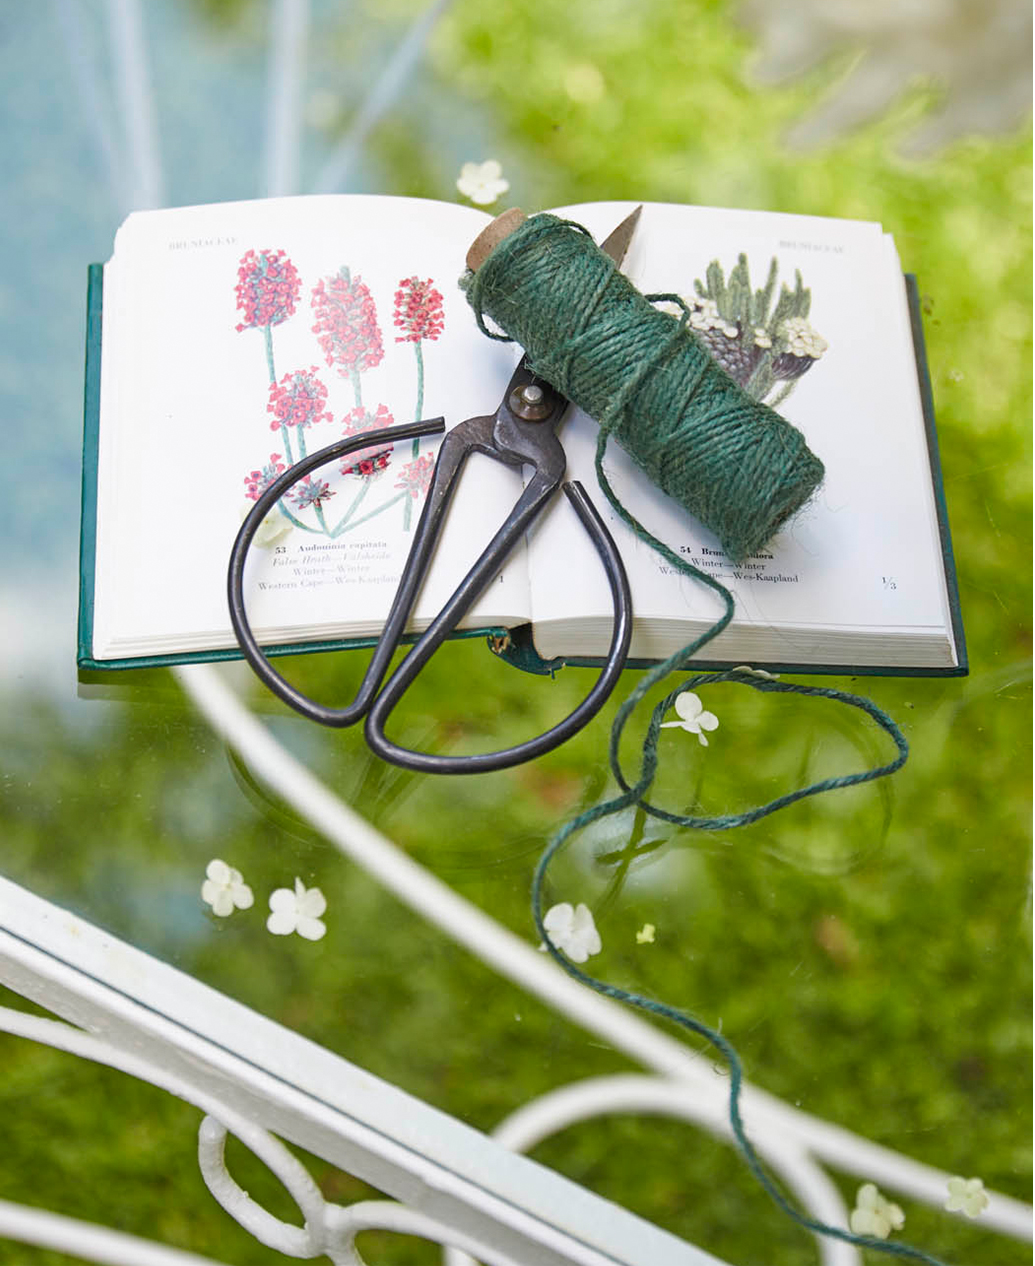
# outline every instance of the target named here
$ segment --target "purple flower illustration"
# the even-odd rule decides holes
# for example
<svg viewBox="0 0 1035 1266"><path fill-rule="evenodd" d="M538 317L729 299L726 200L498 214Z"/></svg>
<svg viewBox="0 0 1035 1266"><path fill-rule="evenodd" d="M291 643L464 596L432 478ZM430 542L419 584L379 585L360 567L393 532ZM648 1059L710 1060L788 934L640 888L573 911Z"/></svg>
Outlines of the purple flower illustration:
<svg viewBox="0 0 1035 1266"><path fill-rule="evenodd" d="M326 481L316 479L311 476L307 476L297 484L289 495L292 497L298 510L304 510L310 506L320 510L325 502L335 495Z"/></svg>
<svg viewBox="0 0 1035 1266"><path fill-rule="evenodd" d="M251 471L244 479L246 487L246 496L255 502L260 496L275 480L286 469L280 453L271 453L269 463L261 468Z"/></svg>
<svg viewBox="0 0 1035 1266"><path fill-rule="evenodd" d="M236 288L237 306L243 315L243 321L236 326L237 331L252 328L266 328L284 321L294 313L300 289L300 280L296 268L283 250L249 250L240 261Z"/></svg>
<svg viewBox="0 0 1035 1266"><path fill-rule="evenodd" d="M342 459L341 473L368 477L382 472L387 468L393 444L388 442L358 450ZM395 419L385 405L381 403L374 414L359 406L346 415L343 436L350 437L392 426Z"/></svg>
<svg viewBox="0 0 1035 1266"><path fill-rule="evenodd" d="M323 410L327 397L327 389L316 376L316 366L308 370L298 370L284 375L278 383L270 383L267 412L274 416L269 428L275 431L283 427L296 427L302 429L322 420L332 421L332 413Z"/></svg>
<svg viewBox="0 0 1035 1266"><path fill-rule="evenodd" d="M394 341L418 343L422 340L436 340L444 329L443 303L442 295L433 285L431 279L422 280L415 276L399 281L399 289L395 292L394 326L405 332Z"/></svg>

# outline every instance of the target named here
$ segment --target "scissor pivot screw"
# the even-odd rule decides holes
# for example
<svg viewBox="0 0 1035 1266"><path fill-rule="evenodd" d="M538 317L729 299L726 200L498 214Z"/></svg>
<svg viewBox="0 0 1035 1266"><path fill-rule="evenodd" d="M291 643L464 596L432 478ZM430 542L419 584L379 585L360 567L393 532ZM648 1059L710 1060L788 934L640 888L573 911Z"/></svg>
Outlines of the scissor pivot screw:
<svg viewBox="0 0 1035 1266"><path fill-rule="evenodd" d="M508 400L508 406L515 415L525 420L536 421L549 417L553 411L553 405L541 386L534 384L526 384L512 391Z"/></svg>

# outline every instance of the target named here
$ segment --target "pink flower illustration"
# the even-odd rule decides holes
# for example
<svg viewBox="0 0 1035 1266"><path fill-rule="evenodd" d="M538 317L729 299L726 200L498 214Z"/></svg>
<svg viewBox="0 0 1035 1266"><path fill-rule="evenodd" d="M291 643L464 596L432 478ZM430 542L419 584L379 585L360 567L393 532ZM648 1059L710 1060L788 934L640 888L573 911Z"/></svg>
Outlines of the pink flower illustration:
<svg viewBox="0 0 1035 1266"><path fill-rule="evenodd" d="M342 458L341 473L359 475L368 477L380 473L387 468L393 447L391 441L361 449ZM343 436L350 437L392 426L395 419L384 404L379 404L374 414L359 405L346 415Z"/></svg>
<svg viewBox="0 0 1035 1266"><path fill-rule="evenodd" d="M236 326L237 332L245 329L267 327L281 323L294 313L300 289L300 280L297 270L284 251L250 250L240 260L236 289L237 307L243 314L243 321Z"/></svg>
<svg viewBox="0 0 1035 1266"><path fill-rule="evenodd" d="M363 458L354 465L346 470L343 469L343 473L351 473L367 478L382 473L389 465L390 451L375 452L372 457Z"/></svg>
<svg viewBox="0 0 1035 1266"><path fill-rule="evenodd" d="M396 483L394 487L402 489L415 499L426 493L430 486L434 465L434 457L430 454L425 454L403 466L400 478Z"/></svg>
<svg viewBox="0 0 1035 1266"><path fill-rule="evenodd" d="M270 383L267 412L274 416L269 428L275 431L283 426L305 428L321 420L332 421L332 413L323 410L327 397L327 389L316 376L317 370L314 365L310 370L298 370L284 375L279 384Z"/></svg>
<svg viewBox="0 0 1035 1266"><path fill-rule="evenodd" d="M255 502L261 495L285 469L285 465L279 453L270 453L270 463L261 468L254 470L245 476L246 496Z"/></svg>
<svg viewBox="0 0 1035 1266"><path fill-rule="evenodd" d="M399 289L395 292L394 325L405 332L394 341L418 343L422 340L435 340L442 333L444 326L443 302L441 293L433 286L431 279L423 280L414 276L399 281Z"/></svg>
<svg viewBox="0 0 1035 1266"><path fill-rule="evenodd" d="M290 494L299 510L303 510L310 506L320 509L323 503L335 495L334 491L330 489L328 483L311 476L307 476L297 483Z"/></svg>
<svg viewBox="0 0 1035 1266"><path fill-rule="evenodd" d="M367 287L358 276L353 280L347 267L343 266L338 273L318 282L312 291L311 306L317 320L311 330L317 337L329 366L336 366L341 376L346 377L376 366L383 358L382 336L377 321L375 304Z"/></svg>

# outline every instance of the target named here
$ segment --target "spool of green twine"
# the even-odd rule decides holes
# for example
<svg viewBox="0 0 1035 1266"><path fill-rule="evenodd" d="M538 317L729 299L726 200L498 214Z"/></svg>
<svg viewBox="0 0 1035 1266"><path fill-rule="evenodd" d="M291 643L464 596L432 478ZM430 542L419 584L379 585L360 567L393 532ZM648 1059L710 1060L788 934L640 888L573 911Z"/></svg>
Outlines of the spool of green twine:
<svg viewBox="0 0 1035 1266"><path fill-rule="evenodd" d="M613 436L658 486L715 534L729 558L737 563L764 547L781 525L804 505L823 479L823 467L798 430L773 409L752 399L727 375L696 340L685 322L651 305L666 296L641 294L581 226L546 213L528 218L496 244L476 272L467 272L461 283L483 331L496 338L483 324L486 316L526 350L532 370L594 418L608 436Z"/></svg>

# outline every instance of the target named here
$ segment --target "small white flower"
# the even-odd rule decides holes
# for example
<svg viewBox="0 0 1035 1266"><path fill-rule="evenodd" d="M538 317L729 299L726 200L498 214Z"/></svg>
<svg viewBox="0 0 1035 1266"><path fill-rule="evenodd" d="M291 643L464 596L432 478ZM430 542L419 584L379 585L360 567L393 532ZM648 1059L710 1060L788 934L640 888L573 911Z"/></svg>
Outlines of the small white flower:
<svg viewBox="0 0 1035 1266"><path fill-rule="evenodd" d="M292 530L292 524L276 505L264 518L260 524L252 540L253 545L260 548L269 548ZM252 501L246 501L241 510L240 519L242 523L255 505Z"/></svg>
<svg viewBox="0 0 1035 1266"><path fill-rule="evenodd" d="M786 350L795 356L819 359L828 348L828 343L810 324L804 317L792 317L784 320L781 324L778 331Z"/></svg>
<svg viewBox="0 0 1035 1266"><path fill-rule="evenodd" d="M730 339L736 339L739 334L739 328L734 324L724 323L721 328L724 335Z"/></svg>
<svg viewBox="0 0 1035 1266"><path fill-rule="evenodd" d="M490 205L509 189L509 183L502 175L501 164L495 160L488 160L482 163L470 162L464 163L456 183L457 188L462 195L479 205Z"/></svg>
<svg viewBox="0 0 1035 1266"><path fill-rule="evenodd" d="M276 935L288 935L296 931L303 938L316 941L324 936L326 927L319 917L326 911L326 900L318 887L307 889L296 876L294 890L283 888L275 890L269 897L269 905L272 912L267 919L267 930Z"/></svg>
<svg viewBox="0 0 1035 1266"><path fill-rule="evenodd" d="M202 885L201 892L202 900L212 908L214 914L220 917L228 917L235 908L246 909L252 906L254 898L251 888L244 883L240 872L219 859L212 859L206 868L206 879Z"/></svg>
<svg viewBox="0 0 1035 1266"><path fill-rule="evenodd" d="M719 725L718 719L713 713L704 710L699 698L694 692L684 691L674 700L674 707L681 720L663 723L661 728L679 727L697 735L702 746L709 746L703 731L714 731Z"/></svg>
<svg viewBox="0 0 1035 1266"><path fill-rule="evenodd" d="M638 944L654 943L656 929L654 924L648 922L644 924L643 928L636 932L636 940Z"/></svg>
<svg viewBox="0 0 1035 1266"><path fill-rule="evenodd" d="M552 906L544 916L543 923L549 935L550 942L576 963L584 963L590 956L600 952L602 943L590 910L583 902L574 907L569 903L565 902Z"/></svg>
<svg viewBox="0 0 1035 1266"><path fill-rule="evenodd" d="M979 1178L965 1179L959 1175L948 1179L949 1198L943 1207L949 1212L963 1212L968 1217L977 1218L989 1204L989 1198L984 1188L983 1181Z"/></svg>
<svg viewBox="0 0 1035 1266"><path fill-rule="evenodd" d="M738 665L732 671L752 675L763 679L772 680L779 680L780 675L771 673L765 670L747 665Z"/></svg>
<svg viewBox="0 0 1035 1266"><path fill-rule="evenodd" d="M769 349L772 345L772 340L764 327L755 327L753 332L754 338L754 345L763 349Z"/></svg>
<svg viewBox="0 0 1035 1266"><path fill-rule="evenodd" d="M867 1183L859 1188L856 1199L856 1207L852 1211L849 1218L849 1226L853 1233L886 1239L892 1229L899 1230L904 1225L905 1217L903 1211L898 1205L888 1201L879 1191L875 1184Z"/></svg>

